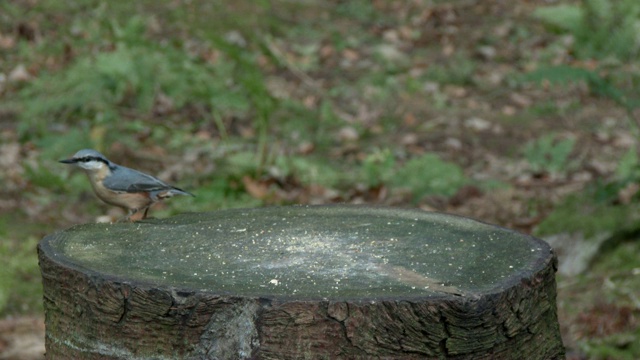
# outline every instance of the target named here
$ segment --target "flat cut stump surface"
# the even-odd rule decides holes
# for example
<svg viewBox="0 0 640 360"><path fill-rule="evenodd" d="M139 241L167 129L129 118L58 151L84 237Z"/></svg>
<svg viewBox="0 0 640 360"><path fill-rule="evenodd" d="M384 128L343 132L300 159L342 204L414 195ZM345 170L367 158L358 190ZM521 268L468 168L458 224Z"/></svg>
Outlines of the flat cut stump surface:
<svg viewBox="0 0 640 360"><path fill-rule="evenodd" d="M524 234L456 216L412 210L348 206L299 206L233 210L183 215L167 219L124 224L83 224L43 238L38 248L44 288L48 358L109 359L190 359L400 358L547 359L564 358L556 316L555 291L555 257L547 243Z"/></svg>

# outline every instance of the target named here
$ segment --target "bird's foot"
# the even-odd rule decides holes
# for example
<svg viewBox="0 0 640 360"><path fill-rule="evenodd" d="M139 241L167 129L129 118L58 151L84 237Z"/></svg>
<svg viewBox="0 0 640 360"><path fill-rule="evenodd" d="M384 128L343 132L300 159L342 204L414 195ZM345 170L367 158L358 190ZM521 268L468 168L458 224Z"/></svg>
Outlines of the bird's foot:
<svg viewBox="0 0 640 360"><path fill-rule="evenodd" d="M131 215L126 215L116 220L115 223L120 223L135 222L131 219Z"/></svg>

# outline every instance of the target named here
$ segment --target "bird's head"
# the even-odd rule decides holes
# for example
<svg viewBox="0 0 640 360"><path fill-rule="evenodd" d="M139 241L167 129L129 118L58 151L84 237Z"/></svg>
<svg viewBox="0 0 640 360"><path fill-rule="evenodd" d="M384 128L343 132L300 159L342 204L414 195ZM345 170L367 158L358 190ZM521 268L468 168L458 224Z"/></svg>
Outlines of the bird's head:
<svg viewBox="0 0 640 360"><path fill-rule="evenodd" d="M98 151L90 149L84 149L75 153L72 158L58 161L67 164L72 164L89 171L95 171L111 164L108 159Z"/></svg>

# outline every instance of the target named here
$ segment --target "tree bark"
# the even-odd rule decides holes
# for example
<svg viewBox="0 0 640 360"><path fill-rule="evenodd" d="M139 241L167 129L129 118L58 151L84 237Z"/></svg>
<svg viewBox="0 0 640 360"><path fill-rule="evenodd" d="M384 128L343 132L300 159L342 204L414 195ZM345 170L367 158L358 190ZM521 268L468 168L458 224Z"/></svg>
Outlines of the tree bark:
<svg viewBox="0 0 640 360"><path fill-rule="evenodd" d="M418 359L560 359L565 357L556 316L555 257L550 247L540 240L513 231L455 216L408 210L346 206L311 206L219 211L130 224L90 224L77 226L42 239L38 249L43 278L47 359L277 359L395 358Z"/></svg>

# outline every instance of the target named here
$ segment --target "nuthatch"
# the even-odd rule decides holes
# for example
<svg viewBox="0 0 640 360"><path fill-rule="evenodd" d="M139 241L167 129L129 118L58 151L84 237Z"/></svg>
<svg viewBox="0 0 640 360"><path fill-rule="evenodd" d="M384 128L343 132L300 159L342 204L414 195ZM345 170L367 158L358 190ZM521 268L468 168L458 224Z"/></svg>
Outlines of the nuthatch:
<svg viewBox="0 0 640 360"><path fill-rule="evenodd" d="M105 202L125 209L129 212L125 219L132 220L131 216L142 212L142 219L146 218L149 207L156 202L177 195L184 195L195 196L190 193L170 185L150 175L111 162L103 155L97 151L90 149L83 149L74 154L72 158L59 161L66 164L73 164L83 169L87 174L94 191L99 198Z"/></svg>

